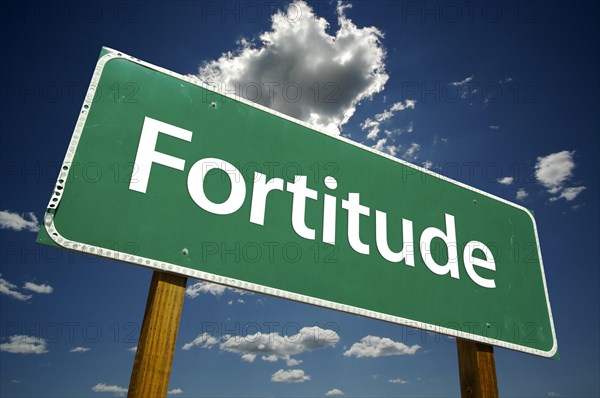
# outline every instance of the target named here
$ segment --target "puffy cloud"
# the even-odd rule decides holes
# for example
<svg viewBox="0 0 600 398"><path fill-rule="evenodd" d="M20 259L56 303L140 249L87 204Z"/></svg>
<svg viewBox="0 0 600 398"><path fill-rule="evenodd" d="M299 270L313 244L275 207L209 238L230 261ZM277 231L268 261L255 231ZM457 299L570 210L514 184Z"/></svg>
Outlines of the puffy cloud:
<svg viewBox="0 0 600 398"><path fill-rule="evenodd" d="M174 388L176 389L169 390L167 393L167 395L178 395L183 393L183 390L180 388Z"/></svg>
<svg viewBox="0 0 600 398"><path fill-rule="evenodd" d="M47 343L45 339L31 336L23 335L15 335L9 337L9 342L0 344L0 351L18 354L40 354L47 353Z"/></svg>
<svg viewBox="0 0 600 398"><path fill-rule="evenodd" d="M325 396L341 396L345 395L342 390L335 388L325 393Z"/></svg>
<svg viewBox="0 0 600 398"><path fill-rule="evenodd" d="M344 10L351 6L339 4L337 8L339 29L333 34L328 33L329 24L325 19L315 15L312 9L304 1L296 0L288 6L287 11L279 11L272 16L271 30L260 34L260 44L255 45L249 40L240 40L240 47L236 51L223 54L220 58L204 64L199 71L199 78L224 90L233 91L238 95L283 113L325 129L330 133L339 134L339 127L347 122L354 113L359 102L381 92L388 79L385 69L385 51L380 41L383 35L376 27L357 27L345 14Z"/></svg>
<svg viewBox="0 0 600 398"><path fill-rule="evenodd" d="M348 350L343 353L344 356L349 357L355 356L359 358L368 357L377 357L399 355L414 355L421 347L418 345L408 346L401 342L396 342L388 338L384 338L368 335L352 345Z"/></svg>
<svg viewBox="0 0 600 398"><path fill-rule="evenodd" d="M32 295L27 295L22 293L17 290L17 286L2 278L0 273L0 293L7 295L21 301L26 301L31 299Z"/></svg>
<svg viewBox="0 0 600 398"><path fill-rule="evenodd" d="M529 196L529 195L524 188L519 188L516 194L516 199L522 201Z"/></svg>
<svg viewBox="0 0 600 398"><path fill-rule="evenodd" d="M422 165L424 169L430 170L433 166L433 162L429 160L426 160Z"/></svg>
<svg viewBox="0 0 600 398"><path fill-rule="evenodd" d="M407 381L400 378L395 378L397 379L392 379L388 380L390 383L395 384L404 384L408 383Z"/></svg>
<svg viewBox="0 0 600 398"><path fill-rule="evenodd" d="M514 178L512 177L506 176L508 177L504 177L497 180L498 182L499 183L503 185L510 185L514 182Z"/></svg>
<svg viewBox="0 0 600 398"><path fill-rule="evenodd" d="M571 178L575 164L573 160L573 156L574 152L570 152L566 150L537 158L537 162L535 168L535 174L538 181L540 183L546 187L549 193L555 194L563 189L563 185L567 180Z"/></svg>
<svg viewBox="0 0 600 398"><path fill-rule="evenodd" d="M39 232L39 222L37 218L33 212L22 214L14 213L9 210L0 211L0 229L11 229L17 231L21 231L23 230L33 232ZM29 220L24 217L28 216Z"/></svg>
<svg viewBox="0 0 600 398"><path fill-rule="evenodd" d="M201 334L192 341L183 345L182 350L190 350L193 346L199 346L205 348L209 348L213 346L218 343L218 339L205 332Z"/></svg>
<svg viewBox="0 0 600 398"><path fill-rule="evenodd" d="M489 128L493 130L498 130L500 129L500 125L490 125Z"/></svg>
<svg viewBox="0 0 600 398"><path fill-rule="evenodd" d="M273 362L280 360L285 360L290 367L300 362L290 357L305 352L333 346L339 341L339 337L336 332L327 329L323 329L316 327L305 327L300 330L298 334L290 336L282 336L275 332L268 334L258 333L242 337L238 336L224 336L220 347L222 350L239 354L245 361L252 362L256 356L260 355L262 360Z"/></svg>
<svg viewBox="0 0 600 398"><path fill-rule="evenodd" d="M307 375L306 376L304 371L299 369L287 370L280 369L271 376L271 381L275 382L292 383L301 383L309 380L312 378Z"/></svg>
<svg viewBox="0 0 600 398"><path fill-rule="evenodd" d="M32 282L26 282L23 288L34 292L40 294L48 294L52 293L54 289L50 285L44 284L39 285Z"/></svg>
<svg viewBox="0 0 600 398"><path fill-rule="evenodd" d="M219 349L240 355L241 359L246 362L252 362L258 357L268 362L286 361L287 366L294 366L300 364L299 360L292 358L293 355L328 347L333 347L339 340L337 333L328 329L323 329L316 327L303 327L297 334L290 336L282 336L275 332L267 334L259 333L243 336L226 335L218 339L204 332L190 343L186 343L182 349L188 350L195 346L199 346L203 348L209 348L220 342Z"/></svg>
<svg viewBox="0 0 600 398"><path fill-rule="evenodd" d="M578 195L586 189L585 185L579 187L575 187L565 188L558 197L554 197L550 198L550 201L555 201L560 199L563 198L567 201L571 201L575 199Z"/></svg>
<svg viewBox="0 0 600 398"><path fill-rule="evenodd" d="M70 350L69 351L69 352L74 353L82 353L90 351L92 349L85 347L76 347Z"/></svg>
<svg viewBox="0 0 600 398"><path fill-rule="evenodd" d="M92 387L92 391L97 392L106 392L113 393L117 395L124 395L128 390L129 389L114 385L108 385L104 383L98 383L98 384Z"/></svg>

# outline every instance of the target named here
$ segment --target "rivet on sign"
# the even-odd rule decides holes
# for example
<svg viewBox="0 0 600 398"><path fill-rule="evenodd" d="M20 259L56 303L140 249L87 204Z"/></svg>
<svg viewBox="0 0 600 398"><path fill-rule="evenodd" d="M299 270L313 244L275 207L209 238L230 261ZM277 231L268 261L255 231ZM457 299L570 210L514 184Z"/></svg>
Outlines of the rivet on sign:
<svg viewBox="0 0 600 398"><path fill-rule="evenodd" d="M185 257L186 256L189 254L189 250L186 248L185 247L182 251L182 253Z"/></svg>
<svg viewBox="0 0 600 398"><path fill-rule="evenodd" d="M473 204L477 204L477 200L474 199L473 202Z"/></svg>
<svg viewBox="0 0 600 398"><path fill-rule="evenodd" d="M217 103L213 101L212 103L211 101L211 107L216 109L217 107Z"/></svg>

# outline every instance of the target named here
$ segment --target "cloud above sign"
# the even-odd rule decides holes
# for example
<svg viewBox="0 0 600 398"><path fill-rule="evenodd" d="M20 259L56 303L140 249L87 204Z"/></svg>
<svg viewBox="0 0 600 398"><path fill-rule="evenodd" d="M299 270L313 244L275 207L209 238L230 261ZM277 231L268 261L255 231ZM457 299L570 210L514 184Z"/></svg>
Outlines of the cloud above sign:
<svg viewBox="0 0 600 398"><path fill-rule="evenodd" d="M204 63L200 68L198 77L207 83L283 113L324 129L333 134L339 134L340 127L347 122L354 113L358 103L382 91L388 79L384 62L386 53L381 43L382 33L375 27L357 27L345 14L345 10L351 6L339 2L337 7L338 29L334 34L328 33L329 23L314 13L313 9L303 1L293 1L285 11L279 11L272 16L272 30L260 34L260 44L244 39L239 42L240 47L236 51L224 53L219 59Z"/></svg>

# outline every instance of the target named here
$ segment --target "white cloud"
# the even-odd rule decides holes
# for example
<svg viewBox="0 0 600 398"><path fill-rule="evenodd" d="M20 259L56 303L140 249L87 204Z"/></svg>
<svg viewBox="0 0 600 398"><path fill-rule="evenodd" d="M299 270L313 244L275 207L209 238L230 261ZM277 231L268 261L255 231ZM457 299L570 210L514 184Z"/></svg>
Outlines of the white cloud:
<svg viewBox="0 0 600 398"><path fill-rule="evenodd" d="M498 182L499 183L503 185L510 185L514 182L514 178L512 177L506 176L508 177L504 177L497 180Z"/></svg>
<svg viewBox="0 0 600 398"><path fill-rule="evenodd" d="M167 393L167 395L178 395L183 393L183 390L180 388L174 388L176 389L169 390Z"/></svg>
<svg viewBox="0 0 600 398"><path fill-rule="evenodd" d="M521 201L528 197L529 195L524 188L519 188L516 194L516 199Z"/></svg>
<svg viewBox="0 0 600 398"><path fill-rule="evenodd" d="M222 296L226 291L234 292L241 295L251 295L253 293L242 290L232 288L221 285L208 282L202 281L189 286L188 286L185 293L187 297L191 298L195 298L202 294L210 294L216 296Z"/></svg>
<svg viewBox="0 0 600 398"><path fill-rule="evenodd" d="M386 145L386 144L388 140L387 138L383 138L379 140L375 143L377 144L370 146L376 150L386 153L392 156L396 156L401 146L397 145Z"/></svg>
<svg viewBox="0 0 600 398"><path fill-rule="evenodd" d="M285 361L288 366L294 366L303 362L291 357L305 352L334 346L339 340L337 333L328 329L323 329L316 327L303 327L297 334L290 336L282 336L275 332L267 334L259 333L243 336L226 335L218 339L206 333L201 334L193 341L184 345L182 349L188 350L195 346L199 346L203 348L209 348L220 342L220 350L238 354L244 362L252 362L259 356L264 361L270 362Z"/></svg>
<svg viewBox="0 0 600 398"><path fill-rule="evenodd" d="M565 150L542 157L538 157L535 168L536 170L535 174L538 181L540 183L546 187L549 193L554 194L560 192L563 188L563 184L572 177L572 173L575 166L573 159L574 152L570 152Z"/></svg>
<svg viewBox="0 0 600 398"><path fill-rule="evenodd" d="M351 348L343 353L344 356L349 357L354 356L358 358L369 357L377 357L399 355L414 355L421 347L418 345L408 346L401 342L396 342L388 338L384 338L368 335L360 340L360 342L354 343Z"/></svg>
<svg viewBox="0 0 600 398"><path fill-rule="evenodd" d="M368 118L361 124L361 128L363 131L368 130L367 138L370 139L376 139L380 131L380 123L376 121L369 118Z"/></svg>
<svg viewBox="0 0 600 398"><path fill-rule="evenodd" d="M218 343L218 339L205 332L201 334L192 341L183 345L182 350L189 350L195 346L199 346L203 348L210 348Z"/></svg>
<svg viewBox="0 0 600 398"><path fill-rule="evenodd" d="M429 161L431 160L427 160L422 164L424 168L430 170L433 166L433 162Z"/></svg>
<svg viewBox="0 0 600 398"><path fill-rule="evenodd" d="M188 286L185 293L187 297L192 298L197 298L201 293L210 294L215 296L219 296L223 294L227 288L226 286L211 283L209 282L198 282L198 283Z"/></svg>
<svg viewBox="0 0 600 398"><path fill-rule="evenodd" d="M32 295L27 295L22 293L17 290L17 286L2 278L0 273L0 293L7 295L21 301L26 301L31 299Z"/></svg>
<svg viewBox="0 0 600 398"><path fill-rule="evenodd" d="M509 83L513 81L513 78L511 77L507 77L504 79L499 81L498 83L500 84L504 84Z"/></svg>
<svg viewBox="0 0 600 398"><path fill-rule="evenodd" d="M31 336L23 335L15 335L9 337L9 342L0 344L0 351L18 354L40 354L47 353L47 343L45 339Z"/></svg>
<svg viewBox="0 0 600 398"><path fill-rule="evenodd" d="M376 27L359 28L345 16L344 10L347 6L339 4L337 8L339 29L333 34L328 33L329 24L324 18L318 17L304 1L297 0L290 4L286 11L279 11L272 16L272 30L260 34L260 44L255 46L249 40L242 40L237 51L225 53L218 59L204 64L199 71L199 78L266 106L337 134L340 126L346 123L354 113L358 103L382 91L388 79L385 69L385 51L380 42L382 34Z"/></svg>
<svg viewBox="0 0 600 398"><path fill-rule="evenodd" d="M325 396L341 396L345 395L342 390L341 390L337 388L333 388L333 389L325 393Z"/></svg>
<svg viewBox="0 0 600 398"><path fill-rule="evenodd" d="M0 211L0 229L11 229L16 231L20 231L24 230L34 232L39 232L39 222L37 218L33 212L28 213L19 215L18 213L14 213L9 210ZM29 220L24 219L28 215Z"/></svg>
<svg viewBox="0 0 600 398"><path fill-rule="evenodd" d="M475 75L472 75L460 81L452 82L449 84L456 87L459 87L464 85L472 81Z"/></svg>
<svg viewBox="0 0 600 398"><path fill-rule="evenodd" d="M135 353L137 352L137 346L132 347L128 348L128 351Z"/></svg>
<svg viewBox="0 0 600 398"><path fill-rule="evenodd" d="M417 157L417 153L420 149L420 144L414 143L414 141L406 151L404 155L404 157L411 160L415 160Z"/></svg>
<svg viewBox="0 0 600 398"><path fill-rule="evenodd" d="M108 385L104 383L98 383L98 384L92 387L92 391L97 392L106 392L113 393L117 395L124 395L129 390L126 388L121 387L114 385Z"/></svg>
<svg viewBox="0 0 600 398"><path fill-rule="evenodd" d="M275 382L292 383L301 383L309 380L312 378L307 375L306 376L304 371L299 369L287 370L280 369L271 376L271 381Z"/></svg>
<svg viewBox="0 0 600 398"><path fill-rule="evenodd" d="M575 199L578 195L586 189L585 185L578 187L571 187L563 189L561 193L558 197L554 197L550 198L550 201L555 201L560 199L563 198L567 201L571 201Z"/></svg>
<svg viewBox="0 0 600 398"><path fill-rule="evenodd" d="M69 352L76 353L82 353L90 351L92 349L85 347L76 347L70 350L69 351Z"/></svg>
<svg viewBox="0 0 600 398"><path fill-rule="evenodd" d="M32 282L26 282L23 288L34 292L40 294L48 294L52 293L54 289L49 285L45 284L43 284L39 285Z"/></svg>
<svg viewBox="0 0 600 398"><path fill-rule="evenodd" d="M553 391L551 391L547 393L547 396L550 397L558 397L562 396L558 393Z"/></svg>
<svg viewBox="0 0 600 398"><path fill-rule="evenodd" d="M490 125L489 128L493 130L498 130L500 129L500 125Z"/></svg>
<svg viewBox="0 0 600 398"><path fill-rule="evenodd" d="M399 378L395 379L390 379L389 382L393 384L404 384L408 383L407 381Z"/></svg>
<svg viewBox="0 0 600 398"><path fill-rule="evenodd" d="M381 113L375 115L375 120L368 118L360 125L363 131L368 130L367 139L376 139L378 136L380 131L381 123L390 119L394 116L396 112L408 109L414 109L416 101L411 99L407 99L403 102L401 101L395 103L388 109ZM412 121L405 131L412 134L414 125ZM393 131L387 130L384 132L389 136L393 134ZM403 130L399 130L400 134Z"/></svg>

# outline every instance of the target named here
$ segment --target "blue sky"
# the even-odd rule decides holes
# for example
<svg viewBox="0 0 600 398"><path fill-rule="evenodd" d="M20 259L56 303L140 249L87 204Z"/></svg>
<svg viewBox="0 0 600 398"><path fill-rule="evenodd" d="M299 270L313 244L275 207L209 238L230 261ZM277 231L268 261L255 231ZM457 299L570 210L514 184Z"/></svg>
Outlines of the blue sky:
<svg viewBox="0 0 600 398"><path fill-rule="evenodd" d="M594 2L486 2L482 3L358 1L338 12L335 2L298 3L248 2L195 2L33 3L4 5L0 24L5 60L1 68L0 277L0 397L96 397L122 395L127 387L152 271L35 244L35 231L49 198L100 50L104 45L177 72L215 78L222 84L259 79L275 82L287 76L307 88L313 78L300 67L305 59L323 59L321 73L336 85L319 89L324 96L339 88L339 102L322 104L305 95L299 103L273 102L272 107L307 121L315 111L321 117L314 122L352 139L522 205L535 212L561 357L556 361L496 348L496 365L501 396L518 397L591 397L599 395L598 185L599 79L598 5ZM455 341L450 338L270 297L199 285L189 280L170 383L171 396L241 397L248 396L370 396L458 396L459 390ZM258 332L273 333L271 357L252 356L253 348L222 336L229 334L249 335ZM313 326L323 333L316 348L292 337ZM346 80L340 80L334 56L349 54ZM341 32L349 34L329 51L318 40ZM290 32L300 24L317 36L309 42ZM278 10L287 11L274 26L270 16ZM243 65L246 73L238 77L230 65ZM390 355L382 355L376 348L386 347Z"/></svg>

